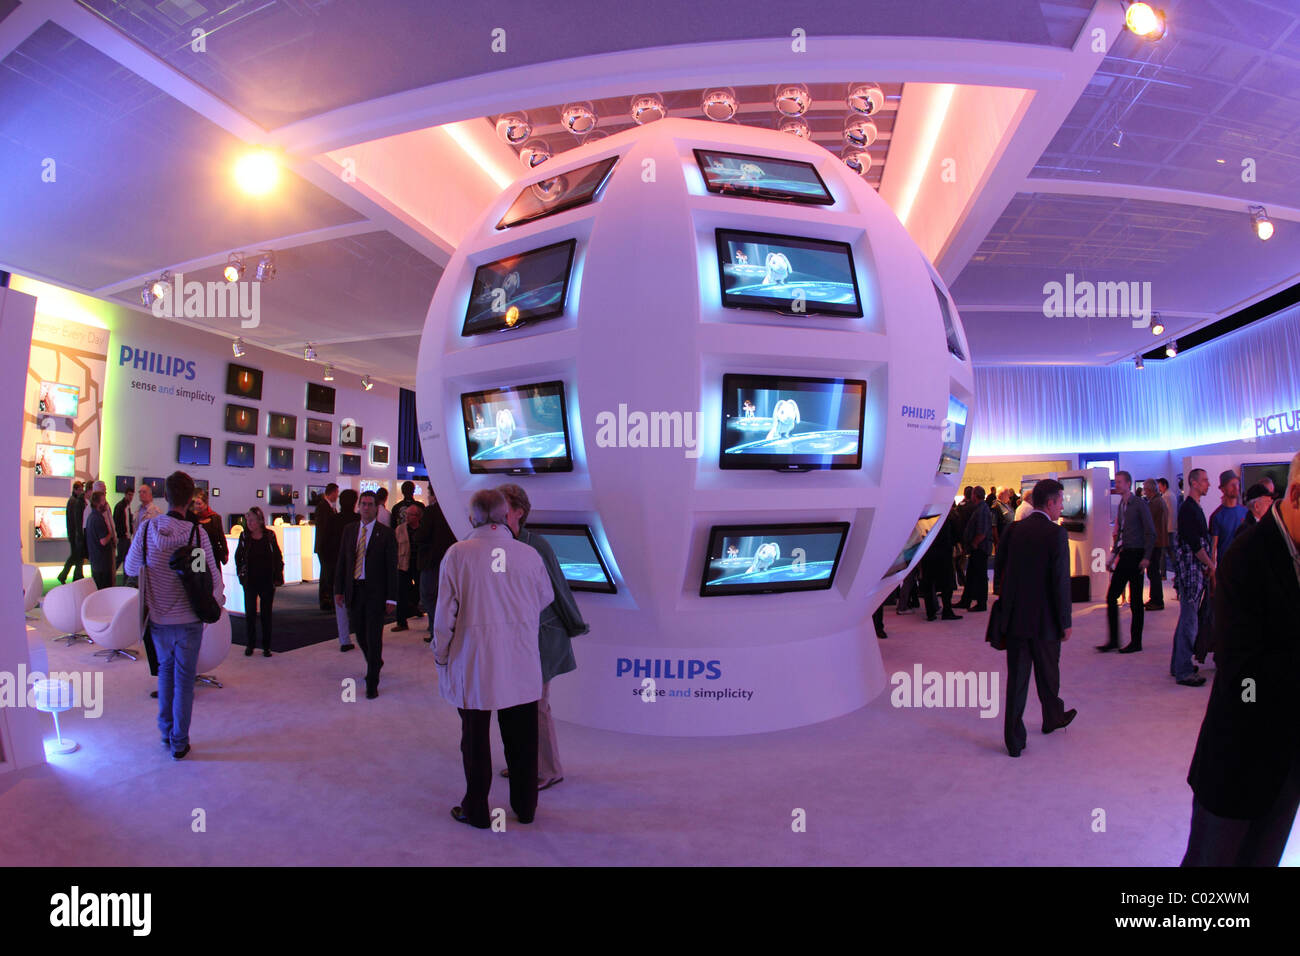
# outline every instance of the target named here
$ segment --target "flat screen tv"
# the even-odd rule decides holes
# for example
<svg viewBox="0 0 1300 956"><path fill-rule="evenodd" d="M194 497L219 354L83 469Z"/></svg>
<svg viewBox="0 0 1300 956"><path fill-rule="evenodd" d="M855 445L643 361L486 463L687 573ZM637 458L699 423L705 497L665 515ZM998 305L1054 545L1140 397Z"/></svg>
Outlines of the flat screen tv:
<svg viewBox="0 0 1300 956"><path fill-rule="evenodd" d="M389 455L390 449L388 445L377 442L371 445L370 450L370 459L372 464L387 464L389 461Z"/></svg>
<svg viewBox="0 0 1300 956"><path fill-rule="evenodd" d="M361 456L352 454L340 454L340 474L345 475L361 475Z"/></svg>
<svg viewBox="0 0 1300 956"><path fill-rule="evenodd" d="M63 539L67 537L66 514L66 506L34 506L34 520L35 538L39 540L56 539Z"/></svg>
<svg viewBox="0 0 1300 956"><path fill-rule="evenodd" d="M572 590L602 593L616 593L617 588L596 544L589 526L584 524L540 524L528 523L528 530L541 536L550 545L560 564L563 575Z"/></svg>
<svg viewBox="0 0 1300 956"><path fill-rule="evenodd" d="M328 445L332 443L332 433L333 423L329 420L306 418L306 442L311 443Z"/></svg>
<svg viewBox="0 0 1300 956"><path fill-rule="evenodd" d="M292 486L286 483L270 484L268 490L268 504L272 506L287 506L291 504L293 499L292 494Z"/></svg>
<svg viewBox="0 0 1300 956"><path fill-rule="evenodd" d="M226 394L260 401L262 395L263 371L233 363L228 363Z"/></svg>
<svg viewBox="0 0 1300 956"><path fill-rule="evenodd" d="M272 470L292 470L294 466L294 448L268 446L267 467Z"/></svg>
<svg viewBox="0 0 1300 956"><path fill-rule="evenodd" d="M282 440L292 441L296 439L296 430L297 416L274 412L268 413L267 437Z"/></svg>
<svg viewBox="0 0 1300 956"><path fill-rule="evenodd" d="M133 476L116 476L115 489L117 493L124 493L129 490L133 490L135 486L135 480Z"/></svg>
<svg viewBox="0 0 1300 956"><path fill-rule="evenodd" d="M965 355L948 298L936 283L931 282L937 297L945 328L947 346L950 353L959 360L965 360Z"/></svg>
<svg viewBox="0 0 1300 956"><path fill-rule="evenodd" d="M349 420L345 420L340 427L340 446L351 448L363 448L364 444L362 427Z"/></svg>
<svg viewBox="0 0 1300 956"><path fill-rule="evenodd" d="M1082 477L1067 477L1058 479L1063 487L1063 502L1061 518L1071 520L1083 518L1087 514L1086 499L1086 480Z"/></svg>
<svg viewBox="0 0 1300 956"><path fill-rule="evenodd" d="M618 160L616 155L583 167L559 174L524 187L495 227L500 230L532 221L592 202L607 180Z"/></svg>
<svg viewBox="0 0 1300 956"><path fill-rule="evenodd" d="M323 414L334 414L335 406L336 390L332 387L317 383L307 383L305 404L307 410Z"/></svg>
<svg viewBox="0 0 1300 956"><path fill-rule="evenodd" d="M1034 487L1040 479L1026 479L1021 481L1020 492L1022 498L1030 498Z"/></svg>
<svg viewBox="0 0 1300 956"><path fill-rule="evenodd" d="M225 408L225 430L233 433L247 435L256 435L258 430L258 409L253 407L234 404L227 404Z"/></svg>
<svg viewBox="0 0 1300 956"><path fill-rule="evenodd" d="M321 485L307 485L308 506L314 509L320 502L321 497L325 492L327 486Z"/></svg>
<svg viewBox="0 0 1300 956"><path fill-rule="evenodd" d="M519 474L573 471L563 382L553 381L520 386L500 388L462 394L461 401L470 472L476 474L498 473Z"/></svg>
<svg viewBox="0 0 1300 956"><path fill-rule="evenodd" d="M481 265L476 269L462 330L463 337L513 329L563 315L577 240L571 239Z"/></svg>
<svg viewBox="0 0 1300 956"><path fill-rule="evenodd" d="M847 521L826 523L719 526L711 527L700 590L701 597L830 589L833 583L849 527Z"/></svg>
<svg viewBox="0 0 1300 956"><path fill-rule="evenodd" d="M834 200L814 166L807 162L696 148L694 153L708 190L713 193L759 199L812 204L833 204Z"/></svg>
<svg viewBox="0 0 1300 956"><path fill-rule="evenodd" d="M938 472L945 475L955 475L960 467L968 409L964 403L950 395L947 415L942 428L942 449Z"/></svg>
<svg viewBox="0 0 1300 956"><path fill-rule="evenodd" d="M921 513L904 547L882 578L887 578L896 573L910 567L925 539L932 529L937 526L943 516L937 512L932 512L927 509Z"/></svg>
<svg viewBox="0 0 1300 956"><path fill-rule="evenodd" d="M246 513L235 514L230 512L227 516L226 530L228 533L237 525L242 528L247 527L247 522Z"/></svg>
<svg viewBox="0 0 1300 956"><path fill-rule="evenodd" d="M150 488L154 498L158 503L160 509L164 512L166 511L165 490L165 479L161 477L142 477L141 484Z"/></svg>
<svg viewBox="0 0 1300 956"><path fill-rule="evenodd" d="M255 464L255 445L250 442L226 441L225 462L227 467L238 468L252 468Z"/></svg>
<svg viewBox="0 0 1300 956"><path fill-rule="evenodd" d="M725 374L722 387L722 430L719 466L724 469L773 469L784 471L823 469L854 469L861 468L866 386L865 380L741 374Z"/></svg>
<svg viewBox="0 0 1300 956"><path fill-rule="evenodd" d="M35 475L41 477L71 478L75 476L75 448L71 446L38 443L35 447Z"/></svg>
<svg viewBox="0 0 1300 956"><path fill-rule="evenodd" d="M193 480L196 491L208 492L210 489L210 483L208 479L194 478Z"/></svg>
<svg viewBox="0 0 1300 956"><path fill-rule="evenodd" d="M177 463L184 464L203 466L210 465L211 455L211 439L207 437L188 435L179 435L178 442Z"/></svg>
<svg viewBox="0 0 1300 956"><path fill-rule="evenodd" d="M307 450L307 468L308 472L317 473L328 473L330 466L330 453L326 451L311 449Z"/></svg>
<svg viewBox="0 0 1300 956"><path fill-rule="evenodd" d="M717 229L716 234L719 273L723 307L770 310L789 315L815 314L842 317L862 317L862 313L851 247L843 242L725 229Z"/></svg>
<svg viewBox="0 0 1300 956"><path fill-rule="evenodd" d="M1240 474L1240 483L1242 496L1253 485L1259 483L1266 477L1272 478L1274 487L1274 497L1282 497L1286 492L1290 465L1289 461L1280 461L1276 462L1254 463L1243 463Z"/></svg>
<svg viewBox="0 0 1300 956"><path fill-rule="evenodd" d="M79 406L79 386L43 381L39 383L38 402L38 412L72 418L77 417Z"/></svg>

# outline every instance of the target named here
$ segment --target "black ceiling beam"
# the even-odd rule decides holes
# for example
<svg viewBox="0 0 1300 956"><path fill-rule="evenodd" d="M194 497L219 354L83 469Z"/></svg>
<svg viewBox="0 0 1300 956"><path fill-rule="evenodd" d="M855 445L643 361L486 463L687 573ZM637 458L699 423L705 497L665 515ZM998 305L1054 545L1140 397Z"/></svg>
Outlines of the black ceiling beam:
<svg viewBox="0 0 1300 956"><path fill-rule="evenodd" d="M1175 338L1179 355L1208 342L1275 314L1300 302L1300 282L1252 305L1197 330ZM1167 359L1165 348L1170 339L1164 336L1157 340L1159 344L1143 354L1144 360L1160 361Z"/></svg>

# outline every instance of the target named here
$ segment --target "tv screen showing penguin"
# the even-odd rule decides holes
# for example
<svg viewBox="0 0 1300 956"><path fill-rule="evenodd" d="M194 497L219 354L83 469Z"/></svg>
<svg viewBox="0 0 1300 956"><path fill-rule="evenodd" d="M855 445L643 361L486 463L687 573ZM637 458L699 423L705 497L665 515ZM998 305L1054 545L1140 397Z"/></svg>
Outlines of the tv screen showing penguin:
<svg viewBox="0 0 1300 956"><path fill-rule="evenodd" d="M725 374L722 387L722 429L719 466L724 469L770 469L795 471L818 469L861 469L866 388L865 380L736 374Z"/></svg>
<svg viewBox="0 0 1300 956"><path fill-rule="evenodd" d="M849 527L847 521L815 524L793 524L734 526L711 527L700 592L701 596L756 594L828 589L833 583Z"/></svg>
<svg viewBox="0 0 1300 956"><path fill-rule="evenodd" d="M715 235L723 307L778 311L787 315L826 315L840 317L863 317L851 247L848 243L718 228Z"/></svg>
<svg viewBox="0 0 1300 956"><path fill-rule="evenodd" d="M566 415L563 382L556 381L513 387L500 388L462 394L461 401L470 472L475 474L492 473L524 474L542 472L572 471L572 461Z"/></svg>
<svg viewBox="0 0 1300 956"><path fill-rule="evenodd" d="M712 150L695 149L694 154L709 192L746 198L809 204L833 204L834 200L813 164L807 162Z"/></svg>

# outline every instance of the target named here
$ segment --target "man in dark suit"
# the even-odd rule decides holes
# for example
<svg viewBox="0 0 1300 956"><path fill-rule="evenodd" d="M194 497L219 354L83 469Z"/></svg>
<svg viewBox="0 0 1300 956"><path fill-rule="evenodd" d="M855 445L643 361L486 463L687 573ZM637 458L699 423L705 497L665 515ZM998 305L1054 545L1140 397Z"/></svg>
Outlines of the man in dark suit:
<svg viewBox="0 0 1300 956"><path fill-rule="evenodd" d="M320 609L327 612L333 612L334 582L342 523L334 507L339 495L339 486L332 482L327 485L324 493L318 497L313 517L314 531L314 552L318 558L321 570L318 584Z"/></svg>
<svg viewBox="0 0 1300 956"><path fill-rule="evenodd" d="M1006 641L1008 674L1004 729L1005 742L1010 756L1019 757L1027 742L1023 718L1032 666L1043 715L1042 733L1046 734L1069 725L1077 713L1074 709L1066 711L1059 695L1059 671L1060 643L1071 636L1071 618L1068 540L1067 531L1057 523L1063 508L1063 486L1052 478L1039 481L1032 491L1033 512L1010 526L998 552L997 564L1002 584L1000 614Z"/></svg>
<svg viewBox="0 0 1300 956"><path fill-rule="evenodd" d="M356 633L367 664L366 677L367 699L376 699L382 660L382 636L386 611L397 606L397 544L393 531L378 520L378 503L374 492L366 491L359 496L358 507L360 519L355 528L348 526L339 543L334 595L335 603L348 608L352 632Z"/></svg>
<svg viewBox="0 0 1300 956"><path fill-rule="evenodd" d="M1258 522L1239 531L1217 565L1214 616L1217 671L1187 779L1194 793L1192 818L1184 866L1277 866L1288 840L1300 800L1300 619L1300 455L1294 456L1283 497Z"/></svg>
<svg viewBox="0 0 1300 956"><path fill-rule="evenodd" d="M135 492L131 487L125 491L123 498L115 506L113 512L113 519L118 540L117 551L117 566L121 566L129 549L135 525L135 517L129 509Z"/></svg>
<svg viewBox="0 0 1300 956"><path fill-rule="evenodd" d="M73 581L83 578L83 563L85 559L86 547L84 521L85 507L84 484L77 480L72 487L72 492L65 505L65 516L70 553L61 572L57 577L60 584L65 583L69 571L73 571Z"/></svg>

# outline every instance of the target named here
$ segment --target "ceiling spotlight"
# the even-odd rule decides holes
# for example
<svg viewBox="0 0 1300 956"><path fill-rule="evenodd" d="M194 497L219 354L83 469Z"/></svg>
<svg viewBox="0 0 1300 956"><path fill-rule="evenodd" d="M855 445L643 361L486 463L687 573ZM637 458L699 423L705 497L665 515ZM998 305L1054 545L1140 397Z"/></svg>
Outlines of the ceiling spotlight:
<svg viewBox="0 0 1300 956"><path fill-rule="evenodd" d="M849 168L860 175L865 176L872 166L872 157L867 151L847 146L841 153L841 158Z"/></svg>
<svg viewBox="0 0 1300 956"><path fill-rule="evenodd" d="M1165 353L1168 358L1172 358L1177 355L1178 351L1176 340L1170 340L1166 347Z"/></svg>
<svg viewBox="0 0 1300 956"><path fill-rule="evenodd" d="M808 124L804 119L796 117L792 117L783 120L779 125L779 131L785 133L796 136L803 139L810 139L811 133Z"/></svg>
<svg viewBox="0 0 1300 956"><path fill-rule="evenodd" d="M228 258L228 263L223 271L223 275L227 282L232 283L240 280L244 274L246 269L242 256L236 253L232 253Z"/></svg>
<svg viewBox="0 0 1300 956"><path fill-rule="evenodd" d="M317 357L317 353L312 344L309 341L305 346L303 351L304 359L308 361L315 361Z"/></svg>
<svg viewBox="0 0 1300 956"><path fill-rule="evenodd" d="M496 131L499 138L509 146L518 146L527 140L532 132L532 127L525 113L512 113L501 116L496 122Z"/></svg>
<svg viewBox="0 0 1300 956"><path fill-rule="evenodd" d="M791 117L799 117L804 115L811 105L812 99L808 88L802 84L786 84L777 89L774 99L775 108L784 116Z"/></svg>
<svg viewBox="0 0 1300 956"><path fill-rule="evenodd" d="M277 274L277 269L274 252L266 252L259 260L255 272L255 277L257 281L262 282L273 280Z"/></svg>
<svg viewBox="0 0 1300 956"><path fill-rule="evenodd" d="M630 111L632 119L640 126L663 118L667 115L667 110L661 95L656 93L637 96L632 99Z"/></svg>
<svg viewBox="0 0 1300 956"><path fill-rule="evenodd" d="M845 121L843 132L844 142L849 146L859 149L866 149L874 143L878 136L878 129L875 123L857 114L851 114Z"/></svg>
<svg viewBox="0 0 1300 956"><path fill-rule="evenodd" d="M323 381L329 382L334 380L333 365L326 365L323 377Z"/></svg>
<svg viewBox="0 0 1300 956"><path fill-rule="evenodd" d="M584 136L596 128L598 120L591 102L584 102L570 104L563 107L561 114L561 121L565 128L576 136Z"/></svg>
<svg viewBox="0 0 1300 956"><path fill-rule="evenodd" d="M711 120L722 122L731 120L738 111L738 104L735 92L730 88L716 88L707 91L703 94L701 108L705 116Z"/></svg>
<svg viewBox="0 0 1300 956"><path fill-rule="evenodd" d="M885 97L882 90L874 84L852 84L849 89L846 99L847 107L854 112L866 116L874 115L882 109L885 101Z"/></svg>
<svg viewBox="0 0 1300 956"><path fill-rule="evenodd" d="M362 377L361 383L364 390L369 391L374 388L374 384L368 375Z"/></svg>
<svg viewBox="0 0 1300 956"><path fill-rule="evenodd" d="M1165 326L1161 319L1161 314L1158 312L1152 312L1152 318L1151 331L1153 335L1158 336L1162 334L1165 330Z"/></svg>
<svg viewBox="0 0 1300 956"><path fill-rule="evenodd" d="M1140 353L1135 356L1135 366L1136 370L1144 370L1144 362L1143 357Z"/></svg>
<svg viewBox="0 0 1300 956"><path fill-rule="evenodd" d="M1270 239L1274 233L1274 226L1264 207L1255 205L1249 207L1254 230L1258 238L1263 241Z"/></svg>
<svg viewBox="0 0 1300 956"><path fill-rule="evenodd" d="M263 148L257 148L243 155L235 164L234 175L238 187L249 195L258 196L266 195L275 187L279 179L280 166L279 159L273 151Z"/></svg>
<svg viewBox="0 0 1300 956"><path fill-rule="evenodd" d="M154 301L165 297L170 293L172 276L169 270L164 270L157 279L147 282L141 292L141 302L146 307L151 307Z"/></svg>
<svg viewBox="0 0 1300 956"><path fill-rule="evenodd" d="M531 139L523 146L519 154L520 159L526 168L534 168L551 158L552 152L544 140L538 139Z"/></svg>
<svg viewBox="0 0 1300 956"><path fill-rule="evenodd" d="M1164 37L1167 28L1166 17L1163 11L1154 8L1146 2L1133 2L1128 7L1125 13L1125 25L1129 30L1137 35L1149 40L1158 40Z"/></svg>
<svg viewBox="0 0 1300 956"><path fill-rule="evenodd" d="M1111 141L1111 145L1115 148L1120 148L1123 142L1124 130L1117 128L1115 135Z"/></svg>
<svg viewBox="0 0 1300 956"><path fill-rule="evenodd" d="M238 338L232 342L232 351L235 358L243 357L246 351L244 341L242 338Z"/></svg>

